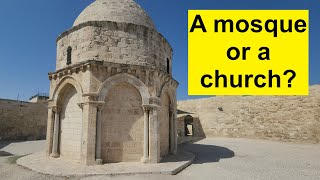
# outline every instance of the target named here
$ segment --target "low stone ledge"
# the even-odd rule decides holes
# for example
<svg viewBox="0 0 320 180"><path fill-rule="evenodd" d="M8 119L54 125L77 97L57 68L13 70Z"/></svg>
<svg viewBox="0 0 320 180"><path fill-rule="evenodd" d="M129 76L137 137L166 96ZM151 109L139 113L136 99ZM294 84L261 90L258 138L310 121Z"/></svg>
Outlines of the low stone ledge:
<svg viewBox="0 0 320 180"><path fill-rule="evenodd" d="M174 175L180 172L191 164L195 158L194 154L187 152L180 152L174 156L169 156L164 158L161 163L155 164L145 164L138 162L125 162L108 164L92 166L87 166L61 159L57 159L46 157L44 152L40 152L23 157L17 160L17 164L39 173L57 176L80 176L103 175L115 176L118 175L125 175L148 174L161 174Z"/></svg>

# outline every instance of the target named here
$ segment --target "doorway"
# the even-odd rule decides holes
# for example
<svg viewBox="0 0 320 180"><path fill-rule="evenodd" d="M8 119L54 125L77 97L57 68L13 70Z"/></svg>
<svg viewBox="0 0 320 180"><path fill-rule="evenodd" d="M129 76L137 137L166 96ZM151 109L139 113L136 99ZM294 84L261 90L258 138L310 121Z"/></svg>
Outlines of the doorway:
<svg viewBox="0 0 320 180"><path fill-rule="evenodd" d="M194 132L193 121L193 117L191 115L187 115L184 120L185 134L185 136L194 136Z"/></svg>

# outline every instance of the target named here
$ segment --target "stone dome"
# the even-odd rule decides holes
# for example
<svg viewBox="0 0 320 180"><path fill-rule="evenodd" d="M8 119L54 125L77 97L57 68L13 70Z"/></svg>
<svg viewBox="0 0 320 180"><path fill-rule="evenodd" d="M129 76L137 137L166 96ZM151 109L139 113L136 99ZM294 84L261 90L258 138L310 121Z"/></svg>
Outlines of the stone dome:
<svg viewBox="0 0 320 180"><path fill-rule="evenodd" d="M97 0L87 7L78 17L75 21L73 27L83 23L91 21L108 21L117 22L130 23L147 27L152 29L156 29L151 19L141 7L133 0Z"/></svg>

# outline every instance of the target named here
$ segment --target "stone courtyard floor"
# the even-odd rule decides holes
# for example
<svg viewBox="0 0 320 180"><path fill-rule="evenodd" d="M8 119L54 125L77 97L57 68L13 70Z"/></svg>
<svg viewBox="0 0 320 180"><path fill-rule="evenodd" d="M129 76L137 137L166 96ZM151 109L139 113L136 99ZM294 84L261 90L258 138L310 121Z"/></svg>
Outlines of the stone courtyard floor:
<svg viewBox="0 0 320 180"><path fill-rule="evenodd" d="M174 175L178 173L184 169L192 163L195 157L193 153L181 151L174 156L170 155L162 159L161 163L153 164L146 164L139 162L131 162L111 163L103 164L105 165L88 166L58 158L57 159L53 158L46 157L44 152L38 152L21 158L17 160L17 164L39 173L57 176L75 176L79 177L93 175L108 175L112 176L119 175L125 175L148 174L161 174Z"/></svg>
<svg viewBox="0 0 320 180"><path fill-rule="evenodd" d="M62 177L40 174L17 165L12 161L20 155L23 155L44 150L45 145L45 141L37 141L14 143L0 143L0 179L13 180L17 179L26 180L48 179L69 180L74 180L79 179L86 180L107 179L122 180L131 179L136 180L140 179L147 180L160 180L175 179L180 180L217 179L244 179L248 180L253 179L287 179L291 180L300 179L320 179L320 144L300 144L288 143L260 140L244 139L222 138L209 138L193 143L182 144L180 147L195 154L196 158L192 165L191 165L177 175L137 175L129 176L125 175L117 176L96 176L76 177L72 176L66 177Z"/></svg>

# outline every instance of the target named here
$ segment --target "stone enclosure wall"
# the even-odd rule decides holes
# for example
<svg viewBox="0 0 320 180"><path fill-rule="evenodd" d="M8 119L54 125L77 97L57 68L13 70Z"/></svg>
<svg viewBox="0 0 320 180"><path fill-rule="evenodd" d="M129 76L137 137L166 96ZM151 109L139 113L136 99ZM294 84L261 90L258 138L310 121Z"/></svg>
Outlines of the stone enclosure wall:
<svg viewBox="0 0 320 180"><path fill-rule="evenodd" d="M197 113L199 116L200 122L204 132L207 137L221 136L228 137L236 137L255 138L275 140L314 143L320 143L320 85L310 86L310 91L309 96L225 96L183 101L178 102L178 109L191 113Z"/></svg>
<svg viewBox="0 0 320 180"><path fill-rule="evenodd" d="M17 101L0 99L0 140L36 140L45 139L46 134L47 118L47 102L39 103L33 103Z"/></svg>

